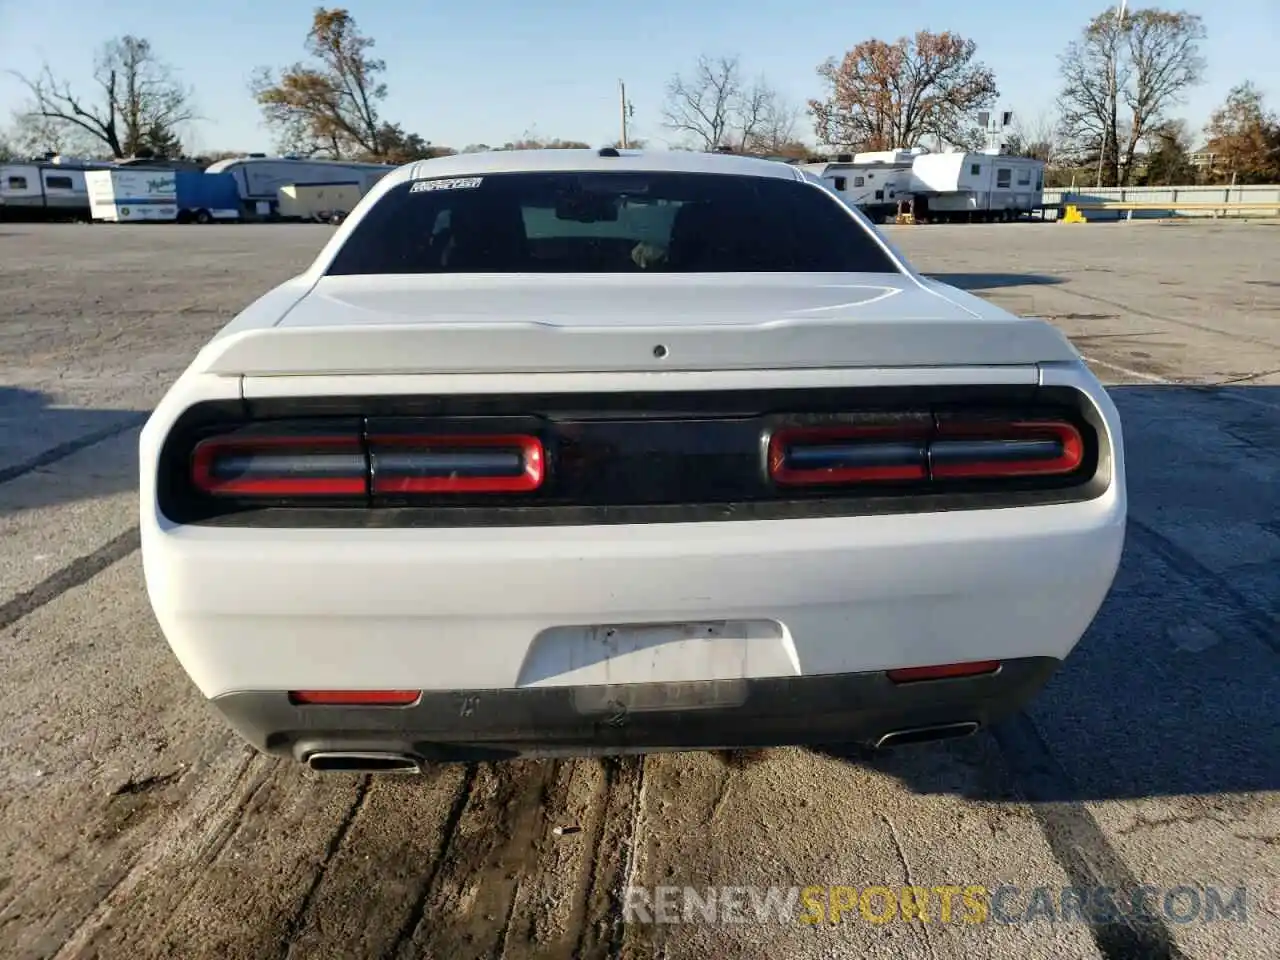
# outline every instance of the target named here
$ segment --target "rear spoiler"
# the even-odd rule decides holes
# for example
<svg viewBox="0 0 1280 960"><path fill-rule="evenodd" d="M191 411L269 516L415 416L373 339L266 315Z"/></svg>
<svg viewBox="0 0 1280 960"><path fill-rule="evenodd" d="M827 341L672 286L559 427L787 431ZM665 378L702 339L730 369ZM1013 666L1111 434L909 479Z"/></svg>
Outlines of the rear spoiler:
<svg viewBox="0 0 1280 960"><path fill-rule="evenodd" d="M195 366L209 374L236 376L549 373L579 373L1006 365L1078 361L1079 353L1058 329L1043 320L978 318L959 320L820 321L792 319L754 325L631 327L566 327L529 323L371 325L248 329L216 339L203 350Z"/></svg>

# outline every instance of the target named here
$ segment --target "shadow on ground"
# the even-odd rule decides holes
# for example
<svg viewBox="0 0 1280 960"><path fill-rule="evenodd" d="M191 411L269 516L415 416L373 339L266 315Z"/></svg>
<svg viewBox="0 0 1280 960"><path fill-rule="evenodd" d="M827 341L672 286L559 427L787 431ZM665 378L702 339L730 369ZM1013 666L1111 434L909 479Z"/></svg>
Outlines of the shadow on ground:
<svg viewBox="0 0 1280 960"><path fill-rule="evenodd" d="M968 740L907 748L871 758L855 750L822 751L880 771L923 793L952 793L995 802L1030 793L1035 800L1068 802L1175 795L1236 794L1280 790L1280 727L1275 718L1280 696L1280 399L1280 387L1208 388L1160 386L1114 386L1109 389L1123 417L1129 476L1130 518L1125 551L1115 585L1088 634L1026 711L993 731ZM1004 773L994 777L988 768L993 745L1003 759Z"/></svg>
<svg viewBox="0 0 1280 960"><path fill-rule="evenodd" d="M1064 278L1053 275L1029 273L933 273L926 273L927 278L971 292L1002 288L1026 286L1056 285L1065 282Z"/></svg>
<svg viewBox="0 0 1280 960"><path fill-rule="evenodd" d="M108 410L52 406L44 393L21 388L0 385L0 516L18 511L53 506L137 488L136 435L129 432L145 423L146 412L123 409Z"/></svg>

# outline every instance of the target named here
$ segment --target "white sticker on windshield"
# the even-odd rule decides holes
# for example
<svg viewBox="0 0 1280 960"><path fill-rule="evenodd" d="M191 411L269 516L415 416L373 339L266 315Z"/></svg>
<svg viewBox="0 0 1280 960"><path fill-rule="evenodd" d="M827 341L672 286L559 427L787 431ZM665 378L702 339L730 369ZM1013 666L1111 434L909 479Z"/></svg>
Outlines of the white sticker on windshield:
<svg viewBox="0 0 1280 960"><path fill-rule="evenodd" d="M441 190L474 189L481 185L483 178L479 177L471 177L467 178L457 178L414 181L409 192L414 193Z"/></svg>

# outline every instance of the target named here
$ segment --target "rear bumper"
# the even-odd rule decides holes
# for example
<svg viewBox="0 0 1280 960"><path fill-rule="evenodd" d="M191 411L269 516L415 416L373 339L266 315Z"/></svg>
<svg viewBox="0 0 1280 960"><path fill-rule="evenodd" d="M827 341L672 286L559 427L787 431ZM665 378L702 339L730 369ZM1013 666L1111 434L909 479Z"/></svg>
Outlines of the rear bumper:
<svg viewBox="0 0 1280 960"><path fill-rule="evenodd" d="M436 692L845 675L910 666L1040 656L1064 659L1086 631L1111 586L1123 547L1125 514L1122 492L1113 488L1091 502L1014 509L786 521L565 528L329 530L221 529L143 525L143 561L152 607L171 647L205 697L256 690L417 689Z"/></svg>
<svg viewBox="0 0 1280 960"><path fill-rule="evenodd" d="M382 708L295 706L284 692L241 692L218 697L213 702L240 735L261 750L305 762L312 753L342 752L404 755L422 762L497 760L524 756L591 755L690 749L719 749L850 743L874 746L889 733L955 725L986 726L1021 708L1047 681L1061 662L1050 657L1007 660L995 674L897 685L881 672L824 676L755 679L716 685L709 683L681 685L680 693L691 701L717 701L720 705L656 710L643 708L644 684L597 688L572 687L428 692L414 706Z"/></svg>

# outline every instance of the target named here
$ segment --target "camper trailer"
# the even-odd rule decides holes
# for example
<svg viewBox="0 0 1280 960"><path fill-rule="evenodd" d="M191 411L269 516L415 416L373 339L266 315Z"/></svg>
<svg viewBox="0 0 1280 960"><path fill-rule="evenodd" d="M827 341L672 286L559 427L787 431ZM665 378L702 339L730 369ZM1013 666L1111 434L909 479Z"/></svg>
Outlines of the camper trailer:
<svg viewBox="0 0 1280 960"><path fill-rule="evenodd" d="M910 155L905 159L899 157L863 161L860 156L841 155L833 162L815 162L801 165L802 169L813 175L846 202L857 207L875 223L887 222L896 212L900 198L909 193L912 167Z"/></svg>
<svg viewBox="0 0 1280 960"><path fill-rule="evenodd" d="M395 167L383 164L251 155L246 157L226 159L212 164L206 173L228 173L235 176L244 216L260 219L273 219L280 216L279 192L282 187L312 184L331 184L339 181L359 183L361 195Z"/></svg>
<svg viewBox="0 0 1280 960"><path fill-rule="evenodd" d="M85 177L86 171L109 168L109 163L58 157L50 159L0 163L0 219L67 219L88 220L90 213Z"/></svg>
<svg viewBox="0 0 1280 960"><path fill-rule="evenodd" d="M916 198L918 208L923 208L928 219L948 221L989 221L1015 219L1040 207L1043 203L1044 163L1035 159L992 152L921 154L913 160L910 191Z"/></svg>

